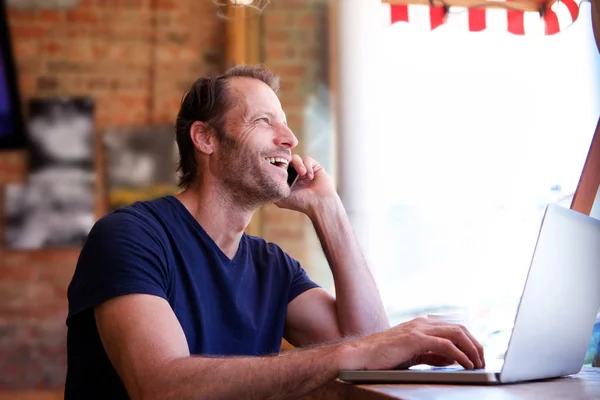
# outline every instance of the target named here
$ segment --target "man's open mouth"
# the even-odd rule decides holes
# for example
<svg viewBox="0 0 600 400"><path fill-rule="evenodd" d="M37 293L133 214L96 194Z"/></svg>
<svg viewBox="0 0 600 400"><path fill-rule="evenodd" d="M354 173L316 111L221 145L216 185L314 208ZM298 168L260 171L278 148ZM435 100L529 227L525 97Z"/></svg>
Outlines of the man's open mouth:
<svg viewBox="0 0 600 400"><path fill-rule="evenodd" d="M270 163L274 165L282 168L287 169L287 168L289 164L288 160L278 157L267 157L266 160L270 162Z"/></svg>

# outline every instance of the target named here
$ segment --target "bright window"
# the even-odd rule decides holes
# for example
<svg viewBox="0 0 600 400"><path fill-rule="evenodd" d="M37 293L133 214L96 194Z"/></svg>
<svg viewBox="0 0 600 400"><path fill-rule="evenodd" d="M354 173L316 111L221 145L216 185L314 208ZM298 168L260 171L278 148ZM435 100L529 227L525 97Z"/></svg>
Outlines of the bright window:
<svg viewBox="0 0 600 400"><path fill-rule="evenodd" d="M485 332L510 327L523 286L545 205L555 201L568 208L577 185L600 111L597 50L593 38L589 3L582 3L578 21L567 30L550 37L526 37L497 32L468 33L447 25L428 33L410 24L400 23L388 28L381 45L381 62L371 71L381 77L378 104L381 131L370 136L372 149L367 161L378 165L379 173L368 182L376 200L368 209L377 237L369 241L370 263L392 322L397 323L425 313L465 307L481 316L488 316Z"/></svg>

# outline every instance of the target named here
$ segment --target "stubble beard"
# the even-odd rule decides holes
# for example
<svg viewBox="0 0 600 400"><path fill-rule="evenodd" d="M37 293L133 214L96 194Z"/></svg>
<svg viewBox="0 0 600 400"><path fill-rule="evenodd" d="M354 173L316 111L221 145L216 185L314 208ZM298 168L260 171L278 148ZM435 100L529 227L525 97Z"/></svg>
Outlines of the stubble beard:
<svg viewBox="0 0 600 400"><path fill-rule="evenodd" d="M225 185L235 203L244 208L250 209L254 209L260 206L273 203L283 199L289 196L290 192L288 188L275 181L265 170L260 164L260 160L268 156L261 151L258 152L259 156L245 148L236 140L226 135L221 138L221 150L219 163L222 167L222 178Z"/></svg>

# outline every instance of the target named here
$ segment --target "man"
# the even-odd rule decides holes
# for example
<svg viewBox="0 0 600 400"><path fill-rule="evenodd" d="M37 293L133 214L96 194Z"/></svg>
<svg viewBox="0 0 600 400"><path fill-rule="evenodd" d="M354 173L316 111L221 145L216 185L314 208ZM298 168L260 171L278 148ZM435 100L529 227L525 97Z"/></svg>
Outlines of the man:
<svg viewBox="0 0 600 400"><path fill-rule="evenodd" d="M293 398L306 393L335 378L340 369L390 368L421 363L444 365L457 361L467 368L483 367L483 350L477 341L463 327L420 319L390 329L375 283L361 254L341 202L326 171L311 158L291 154L298 141L290 129L276 93L279 80L263 67L237 66L218 77L199 78L184 98L176 122L182 192L178 195L132 205L102 218L93 228L82 251L69 291L67 398L154 399L190 399ZM275 245L243 233L256 209L261 205L274 202L281 207L305 213L313 223L334 275L336 300L309 279L298 263ZM291 191L287 183L287 163L293 163L301 178ZM282 337L301 349L277 356Z"/></svg>

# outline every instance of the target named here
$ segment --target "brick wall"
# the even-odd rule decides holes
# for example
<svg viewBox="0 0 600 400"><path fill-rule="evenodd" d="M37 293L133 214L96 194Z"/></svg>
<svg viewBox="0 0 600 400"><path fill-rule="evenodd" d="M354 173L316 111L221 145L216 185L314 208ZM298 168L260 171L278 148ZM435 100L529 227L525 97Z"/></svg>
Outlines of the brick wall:
<svg viewBox="0 0 600 400"><path fill-rule="evenodd" d="M327 2L316 0L274 0L265 10L263 21L263 60L273 71L280 75L282 88L280 99L290 126L299 138L299 147L298 152L302 155L302 133L304 126L303 112L308 97L315 94L318 82L327 84ZM306 246L306 236L311 227L307 218L302 215L273 206L263 209L263 234L266 239L280 243L285 250L301 261L309 272L312 266L310 262L310 252L315 250Z"/></svg>
<svg viewBox="0 0 600 400"><path fill-rule="evenodd" d="M142 0L132 1L104 0L100 1L82 0L75 8L66 10L9 10L9 20L12 32L23 99L59 95L89 95L95 99L98 137L106 127L136 124L173 122L181 96L193 79L200 75L220 71L223 60L225 43L223 21L215 17L212 3L207 0ZM17 389L54 389L59 392L64 382L66 364L65 343L66 290L80 249L26 252L8 251L0 247L0 398L8 398L6 392ZM319 38L324 10L321 2L309 0L274 0L265 13L263 53L265 63L282 76L281 98L291 126L299 134L302 130L304 101L313 90L323 71L319 65L323 42ZM305 217L268 206L263 212L263 232L267 239L275 241L301 261L306 257L304 242L307 226ZM23 181L26 177L26 152L0 153L0 191L5 183ZM97 215L105 214L104 189L100 172L97 187ZM98 139L98 167L101 172L101 153ZM0 237L3 232L0 212Z"/></svg>

